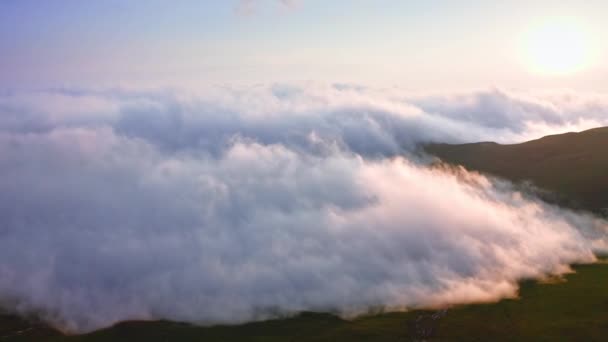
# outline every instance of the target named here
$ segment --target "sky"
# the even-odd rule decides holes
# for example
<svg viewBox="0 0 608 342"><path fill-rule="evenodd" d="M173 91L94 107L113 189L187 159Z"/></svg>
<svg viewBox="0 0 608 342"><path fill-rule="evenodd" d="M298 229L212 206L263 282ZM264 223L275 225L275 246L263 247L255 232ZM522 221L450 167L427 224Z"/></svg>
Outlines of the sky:
<svg viewBox="0 0 608 342"><path fill-rule="evenodd" d="M96 1L60 0L56 1L0 0L0 72L3 76L0 84L4 89L80 85L103 86L123 84L144 85L277 82L303 80L387 84L398 84L414 90L472 88L495 86L519 88L571 88L597 91L608 89L608 67L605 62L607 25L602 14L608 11L606 1L491 1L469 0L465 1L335 0L244 0L211 1L207 0L150 1L120 0ZM555 18L567 18L583 28L593 50L593 60L584 70L568 75L537 75L522 60L522 42L535 27Z"/></svg>

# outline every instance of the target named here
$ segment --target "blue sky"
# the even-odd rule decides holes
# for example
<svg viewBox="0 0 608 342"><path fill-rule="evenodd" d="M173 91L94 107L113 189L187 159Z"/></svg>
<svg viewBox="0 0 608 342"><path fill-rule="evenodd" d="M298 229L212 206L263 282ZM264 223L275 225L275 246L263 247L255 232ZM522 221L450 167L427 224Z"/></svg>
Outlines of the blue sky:
<svg viewBox="0 0 608 342"><path fill-rule="evenodd" d="M0 0L0 71L3 75L2 87L22 87L82 84L214 82L258 82L306 80L398 83L414 88L505 85L516 87L547 84L570 87L585 86L592 82L598 88L606 75L605 66L598 63L585 72L556 79L532 75L519 61L519 40L535 23L557 16L569 16L587 26L594 37L603 37L608 30L602 15L608 11L606 1L469 1L335 0L300 0L289 6L278 0L253 0L248 7L238 0L210 1L117 0L95 1L61 0L52 1ZM602 39L596 39L598 54L603 53Z"/></svg>

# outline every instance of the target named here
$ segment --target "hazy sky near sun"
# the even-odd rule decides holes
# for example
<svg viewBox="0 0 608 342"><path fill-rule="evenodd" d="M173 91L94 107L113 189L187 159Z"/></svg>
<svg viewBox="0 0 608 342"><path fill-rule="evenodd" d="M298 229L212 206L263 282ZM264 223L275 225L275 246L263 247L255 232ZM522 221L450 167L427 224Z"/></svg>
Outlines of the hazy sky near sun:
<svg viewBox="0 0 608 342"><path fill-rule="evenodd" d="M404 85L415 89L498 86L525 88L543 86L582 88L595 90L608 89L608 65L603 62L606 52L605 36L608 30L604 15L608 12L608 2L599 0L577 1L501 1L307 0L292 1L268 0L177 0L117 0L95 1L66 0L48 1L18 0L0 0L0 85L4 88L41 86L183 83L262 82L306 80L392 83ZM565 17L578 24L588 42L591 62L581 71L567 75L551 76L535 74L523 60L522 42L533 28L552 19Z"/></svg>

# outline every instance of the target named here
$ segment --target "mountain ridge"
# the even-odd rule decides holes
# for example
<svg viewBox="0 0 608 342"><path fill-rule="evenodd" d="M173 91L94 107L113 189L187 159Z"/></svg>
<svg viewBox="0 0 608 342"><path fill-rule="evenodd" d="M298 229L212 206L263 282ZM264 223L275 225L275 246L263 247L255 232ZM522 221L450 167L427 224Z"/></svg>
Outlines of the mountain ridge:
<svg viewBox="0 0 608 342"><path fill-rule="evenodd" d="M492 142L484 142L461 144L451 144L435 143L424 145L423 150L447 163L461 165L468 169L492 175L518 183L530 182L542 189L549 191L552 195L546 198L551 202L575 209L586 210L604 214L608 213L608 127L601 127L579 132L571 132L547 136L522 143L505 145Z"/></svg>

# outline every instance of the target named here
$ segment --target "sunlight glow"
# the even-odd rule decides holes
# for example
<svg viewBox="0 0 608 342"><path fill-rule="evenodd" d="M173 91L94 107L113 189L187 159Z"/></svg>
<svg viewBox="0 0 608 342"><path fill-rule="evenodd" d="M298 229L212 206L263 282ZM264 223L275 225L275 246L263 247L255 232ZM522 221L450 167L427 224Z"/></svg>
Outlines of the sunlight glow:
<svg viewBox="0 0 608 342"><path fill-rule="evenodd" d="M592 55L592 45L590 41L590 36L582 26L572 21L558 19L554 19L532 28L526 36L524 49L526 66L533 72L541 74L554 75L566 75L581 71L589 67Z"/></svg>

